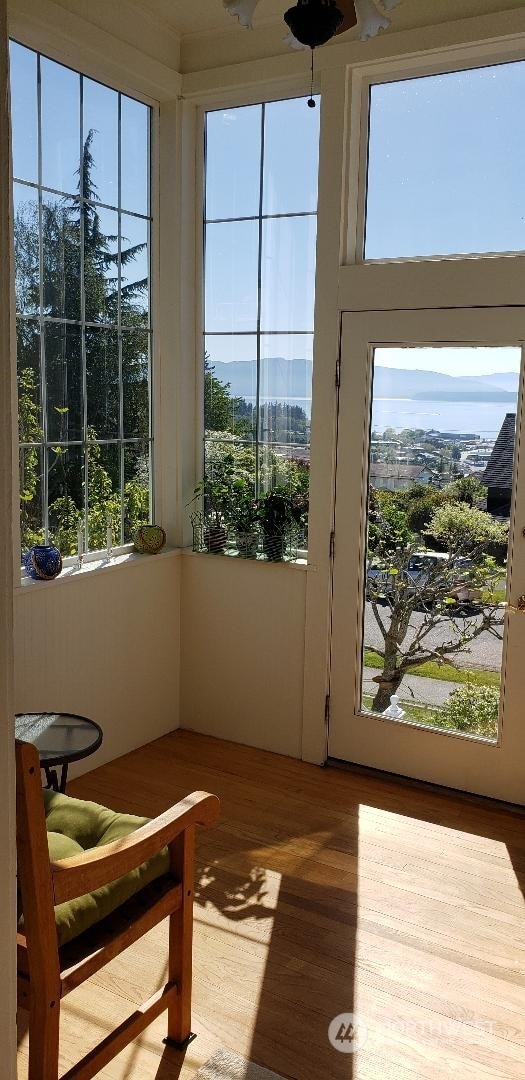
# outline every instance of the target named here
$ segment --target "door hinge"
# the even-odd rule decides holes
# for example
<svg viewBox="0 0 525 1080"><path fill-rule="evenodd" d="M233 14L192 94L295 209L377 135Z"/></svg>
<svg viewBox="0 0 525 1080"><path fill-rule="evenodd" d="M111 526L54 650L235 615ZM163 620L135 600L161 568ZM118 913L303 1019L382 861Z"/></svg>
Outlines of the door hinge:
<svg viewBox="0 0 525 1080"><path fill-rule="evenodd" d="M325 723L328 727L330 720L330 704L331 700L330 698L330 694L327 694L325 700Z"/></svg>
<svg viewBox="0 0 525 1080"><path fill-rule="evenodd" d="M336 362L335 378L335 382L336 388L340 388L341 380L341 356L339 355Z"/></svg>
<svg viewBox="0 0 525 1080"><path fill-rule="evenodd" d="M332 531L330 535L329 556L332 561L335 557L335 531Z"/></svg>

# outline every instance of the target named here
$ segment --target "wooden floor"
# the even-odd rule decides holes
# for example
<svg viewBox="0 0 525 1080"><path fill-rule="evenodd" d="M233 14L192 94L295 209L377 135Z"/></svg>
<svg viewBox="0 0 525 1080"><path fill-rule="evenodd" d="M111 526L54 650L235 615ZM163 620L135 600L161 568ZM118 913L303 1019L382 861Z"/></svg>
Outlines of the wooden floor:
<svg viewBox="0 0 525 1080"><path fill-rule="evenodd" d="M161 1019L99 1075L107 1080L189 1080L218 1047L228 1047L295 1080L482 1080L525 1077L525 818L513 812L434 791L422 791L396 781L325 769L180 731L73 782L69 792L127 811L155 815L187 792L201 787L221 796L222 813L219 827L199 834L195 938L194 1029L199 1035L183 1056L162 1046L165 1019ZM64 1070L165 978L165 929L159 928L64 1001L61 1044ZM358 1054L344 1054L333 1049L326 1034L333 1016L356 1011L368 1027L368 1038ZM21 1024L19 1077L25 1077L25 1034Z"/></svg>

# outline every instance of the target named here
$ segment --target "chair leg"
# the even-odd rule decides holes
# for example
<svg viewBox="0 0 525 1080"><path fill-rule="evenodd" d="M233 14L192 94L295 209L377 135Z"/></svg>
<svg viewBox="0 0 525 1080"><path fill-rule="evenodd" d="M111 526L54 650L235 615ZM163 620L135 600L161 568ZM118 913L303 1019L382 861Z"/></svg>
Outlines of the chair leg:
<svg viewBox="0 0 525 1080"><path fill-rule="evenodd" d="M58 992L55 1001L49 1002L33 998L30 1005L29 1014L29 1057L28 1080L58 1080L59 1056L59 1038L60 996Z"/></svg>
<svg viewBox="0 0 525 1080"><path fill-rule="evenodd" d="M177 983L179 990L175 1003L168 1007L168 1030L166 1044L180 1049L184 1048L193 1037L191 1030L192 958L194 873L194 827L189 827L170 847L172 873L182 882L183 892L181 907L169 917L169 942L168 981Z"/></svg>

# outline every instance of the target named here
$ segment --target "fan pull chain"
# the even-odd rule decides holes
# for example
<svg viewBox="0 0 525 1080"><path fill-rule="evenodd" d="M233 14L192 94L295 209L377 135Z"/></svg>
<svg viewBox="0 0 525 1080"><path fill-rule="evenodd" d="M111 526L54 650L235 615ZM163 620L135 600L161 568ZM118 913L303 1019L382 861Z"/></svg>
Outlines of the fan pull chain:
<svg viewBox="0 0 525 1080"><path fill-rule="evenodd" d="M312 47L311 52L311 79L310 96L307 102L308 108L316 108L316 103L313 96L314 68L314 50Z"/></svg>

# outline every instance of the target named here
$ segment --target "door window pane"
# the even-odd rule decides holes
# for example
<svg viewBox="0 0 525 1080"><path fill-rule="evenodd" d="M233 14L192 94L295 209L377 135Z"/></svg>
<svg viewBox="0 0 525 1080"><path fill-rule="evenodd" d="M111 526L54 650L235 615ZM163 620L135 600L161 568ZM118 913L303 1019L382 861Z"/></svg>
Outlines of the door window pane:
<svg viewBox="0 0 525 1080"><path fill-rule="evenodd" d="M383 259L494 252L517 251L525 249L525 217L523 211L523 175L525 167L525 117L519 105L525 94L525 61L371 86L365 259Z"/></svg>
<svg viewBox="0 0 525 1080"><path fill-rule="evenodd" d="M520 348L383 348L375 348L369 460L368 527L365 579L366 585L362 665L361 710L395 718L494 740L498 735L509 525L512 501L516 424L521 358Z"/></svg>

